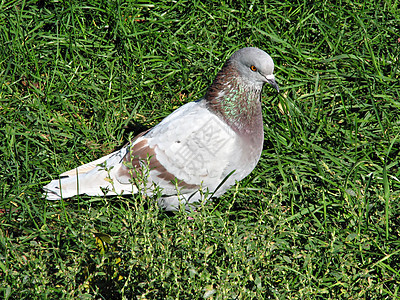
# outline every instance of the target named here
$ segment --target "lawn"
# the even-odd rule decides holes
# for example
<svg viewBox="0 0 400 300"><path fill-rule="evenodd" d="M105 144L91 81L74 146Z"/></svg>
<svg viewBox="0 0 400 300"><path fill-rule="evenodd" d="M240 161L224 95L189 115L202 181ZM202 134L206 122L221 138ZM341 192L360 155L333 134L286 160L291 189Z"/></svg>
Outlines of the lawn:
<svg viewBox="0 0 400 300"><path fill-rule="evenodd" d="M113 1L91 0L84 1L14 0L0 3L0 275L0 298L7 299L378 299L400 299L400 5L398 1L264 1ZM141 195L122 197L77 197L60 201L46 201L41 187L61 173L120 148L133 136L153 126L184 103L201 98L226 59L236 50L247 46L255 46L267 51L275 61L275 75L282 91L278 95L270 86L263 89L263 106L265 141L261 159L255 170L223 196L193 212L166 213L158 209L155 199Z"/></svg>

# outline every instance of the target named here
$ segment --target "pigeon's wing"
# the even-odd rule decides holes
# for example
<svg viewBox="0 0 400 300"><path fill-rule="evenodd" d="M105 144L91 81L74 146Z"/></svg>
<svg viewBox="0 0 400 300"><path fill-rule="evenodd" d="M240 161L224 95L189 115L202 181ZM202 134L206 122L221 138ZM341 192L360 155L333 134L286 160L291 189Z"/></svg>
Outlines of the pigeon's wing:
<svg viewBox="0 0 400 300"><path fill-rule="evenodd" d="M233 168L232 162L235 155L237 140L236 134L220 119L208 110L202 102L192 102L183 106L171 114L146 134L137 139L127 147L126 153L118 169L115 173L115 179L122 184L128 184L134 178L147 176L150 182L156 184L162 188L166 194L175 194L177 186L185 192L191 192L202 186L206 186L212 189L216 187Z"/></svg>

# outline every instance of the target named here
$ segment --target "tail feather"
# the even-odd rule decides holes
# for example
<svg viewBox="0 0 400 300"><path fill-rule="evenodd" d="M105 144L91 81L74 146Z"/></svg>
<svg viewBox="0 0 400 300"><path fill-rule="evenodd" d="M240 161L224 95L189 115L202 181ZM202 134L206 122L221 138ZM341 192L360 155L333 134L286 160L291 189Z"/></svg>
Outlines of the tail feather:
<svg viewBox="0 0 400 300"><path fill-rule="evenodd" d="M96 160L85 164L78 167L74 169L72 169L61 174L60 173L60 177L65 176L76 176L77 172L80 174L84 174L89 172L98 166L98 165L103 163L114 155L120 152L122 150L118 150L120 151L117 151L102 157Z"/></svg>
<svg viewBox="0 0 400 300"><path fill-rule="evenodd" d="M120 150L103 157L97 160L68 171L61 174L59 179L52 180L51 182L43 187L46 193L46 198L49 200L58 200L72 197L76 195L85 194L92 196L96 196L111 195L132 193L136 193L137 189L133 186L129 184L122 185L116 178L115 171L119 166L123 152ZM114 168L106 172L104 167L98 166L103 163Z"/></svg>
<svg viewBox="0 0 400 300"><path fill-rule="evenodd" d="M96 176L84 174L80 174L73 176L71 175L67 177L61 177L58 179L53 180L43 188L47 193L47 200L58 200L62 198L69 198L73 196L81 194L85 194L95 196L105 195L100 186L112 190L111 180L107 181L107 173L103 171L99 171ZM70 171L76 171L75 169Z"/></svg>

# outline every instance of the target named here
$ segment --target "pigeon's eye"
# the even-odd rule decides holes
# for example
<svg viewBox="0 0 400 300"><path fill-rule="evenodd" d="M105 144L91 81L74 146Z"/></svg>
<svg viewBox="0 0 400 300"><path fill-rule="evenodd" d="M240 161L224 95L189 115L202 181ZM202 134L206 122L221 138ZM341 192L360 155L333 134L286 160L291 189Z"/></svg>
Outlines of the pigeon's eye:
<svg viewBox="0 0 400 300"><path fill-rule="evenodd" d="M255 72L256 70L257 72L257 68L253 65L252 66L251 64L250 69Z"/></svg>

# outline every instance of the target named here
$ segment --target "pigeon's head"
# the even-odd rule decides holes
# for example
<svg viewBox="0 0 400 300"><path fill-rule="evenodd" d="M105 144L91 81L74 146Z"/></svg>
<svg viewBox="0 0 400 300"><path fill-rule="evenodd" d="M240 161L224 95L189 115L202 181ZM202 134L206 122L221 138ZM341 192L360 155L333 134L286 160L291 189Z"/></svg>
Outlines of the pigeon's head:
<svg viewBox="0 0 400 300"><path fill-rule="evenodd" d="M273 87L279 92L279 87L275 80L273 73L274 69L274 64L272 59L267 53L260 49L253 47L246 47L248 48L243 48L237 51L231 56L230 61L231 63L235 64L241 78L246 81L253 84L260 84L269 83Z"/></svg>

